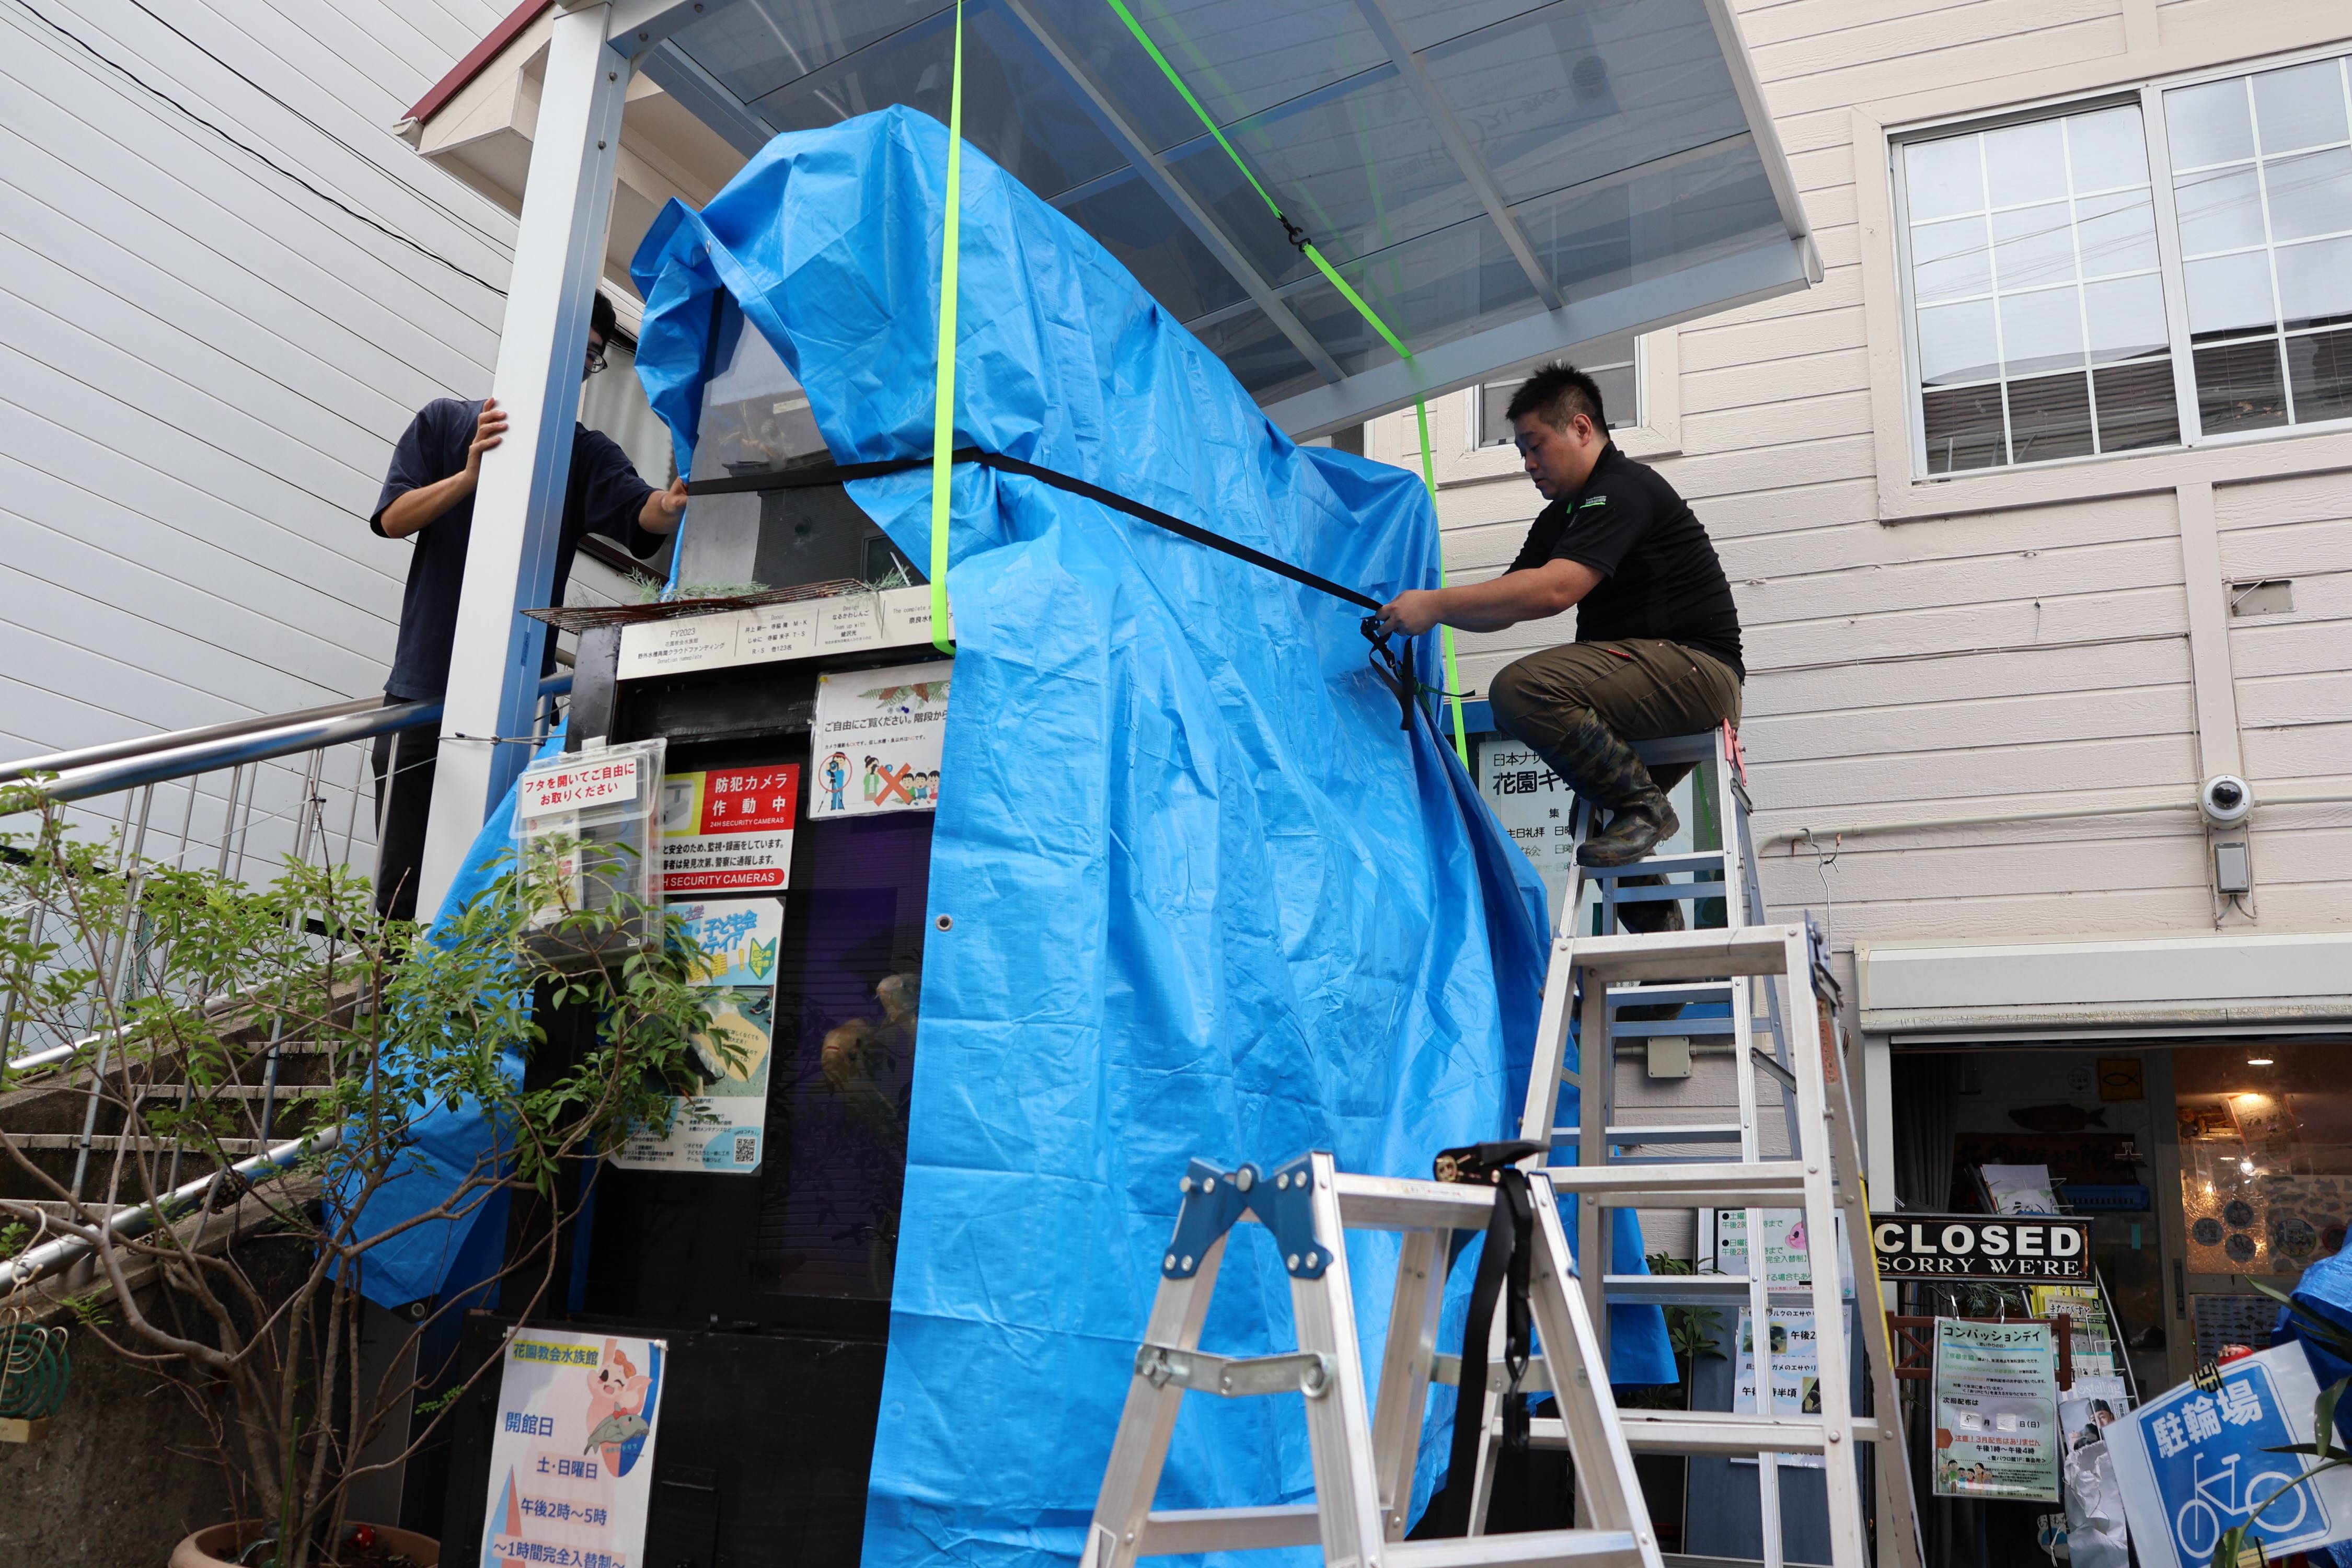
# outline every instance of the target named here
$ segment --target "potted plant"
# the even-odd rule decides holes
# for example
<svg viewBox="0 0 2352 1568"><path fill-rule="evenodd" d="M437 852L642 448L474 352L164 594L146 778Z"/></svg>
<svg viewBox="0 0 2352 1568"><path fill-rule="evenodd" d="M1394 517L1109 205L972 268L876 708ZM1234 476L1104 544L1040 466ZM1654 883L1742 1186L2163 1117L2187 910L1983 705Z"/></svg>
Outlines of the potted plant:
<svg viewBox="0 0 2352 1568"><path fill-rule="evenodd" d="M224 1559L295 1568L429 1563L432 1543L346 1520L353 1484L407 1459L487 1367L459 1375L409 1354L458 1301L415 1309L386 1373L362 1370L361 1285L371 1255L423 1227L467 1222L505 1194L531 1214L496 1278L505 1308L528 1318L547 1301L579 1172L640 1124L666 1125L710 1021L689 978L702 955L657 911L608 898L583 910L561 844L539 847L431 932L376 919L370 887L346 868L296 864L258 888L215 872L151 864L68 833L62 811L33 784L0 789L0 819L31 825L0 840L0 1040L81 1042L59 1087L121 1135L114 1155L72 1180L18 1135L0 1131L9 1188L38 1195L0 1198L0 1225L26 1227L16 1263L0 1262L0 1307L78 1315L77 1331L173 1383L204 1419L232 1507L222 1526L182 1542L178 1568ZM416 1142L426 1118L470 1112L496 1132L468 1169L438 1169ZM26 1265L63 1241L79 1245L93 1285L76 1297ZM370 1206L397 1184L423 1182L430 1200ZM405 1441L370 1451L396 1418L408 1422ZM622 929L653 932L649 945L615 942ZM297 1066L320 1081L293 1084Z"/></svg>

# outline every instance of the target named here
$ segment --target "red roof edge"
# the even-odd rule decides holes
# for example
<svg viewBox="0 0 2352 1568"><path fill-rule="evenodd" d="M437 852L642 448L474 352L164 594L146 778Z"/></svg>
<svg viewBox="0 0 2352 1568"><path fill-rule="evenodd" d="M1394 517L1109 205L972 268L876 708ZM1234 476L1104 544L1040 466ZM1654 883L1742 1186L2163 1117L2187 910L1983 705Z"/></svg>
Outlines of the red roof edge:
<svg viewBox="0 0 2352 1568"><path fill-rule="evenodd" d="M426 121L468 83L508 46L552 5L554 0L521 0L520 4L408 110L405 118L419 121Z"/></svg>

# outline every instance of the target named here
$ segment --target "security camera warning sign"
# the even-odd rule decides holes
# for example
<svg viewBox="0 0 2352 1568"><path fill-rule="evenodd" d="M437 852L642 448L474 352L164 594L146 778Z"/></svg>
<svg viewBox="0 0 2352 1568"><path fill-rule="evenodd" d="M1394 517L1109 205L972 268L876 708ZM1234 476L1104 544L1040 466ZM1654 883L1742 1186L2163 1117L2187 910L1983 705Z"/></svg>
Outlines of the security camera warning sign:
<svg viewBox="0 0 2352 1568"><path fill-rule="evenodd" d="M786 888L799 792L800 764L785 763L666 774L661 784L661 892L671 897L694 894L771 892Z"/></svg>

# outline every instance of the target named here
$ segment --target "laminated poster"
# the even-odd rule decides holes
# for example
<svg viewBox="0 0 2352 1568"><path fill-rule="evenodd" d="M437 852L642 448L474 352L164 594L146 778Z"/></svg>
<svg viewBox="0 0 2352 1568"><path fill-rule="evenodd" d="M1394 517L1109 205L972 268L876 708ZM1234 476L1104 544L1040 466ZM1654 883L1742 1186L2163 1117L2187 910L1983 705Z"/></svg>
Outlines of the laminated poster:
<svg viewBox="0 0 2352 1568"><path fill-rule="evenodd" d="M2078 1385L2085 1380L2120 1377L2113 1329L2096 1285L2086 1283L2077 1286L2028 1286L2027 1298L2032 1317L2050 1318L2063 1314L2070 1318L2070 1359L2074 1380Z"/></svg>
<svg viewBox="0 0 2352 1568"><path fill-rule="evenodd" d="M1773 1310L1769 1312L1773 1415L1820 1415L1818 1352L1813 1313L1809 1310ZM1743 1307L1738 1316L1733 1412L1755 1414L1759 1409L1757 1372L1750 1310ZM1780 1455L1778 1462L1781 1467L1822 1468L1822 1455ZM1757 1459L1734 1458L1734 1465L1755 1465Z"/></svg>
<svg viewBox="0 0 2352 1568"><path fill-rule="evenodd" d="M2151 1399L2107 1428L2106 1447L2112 1455L2132 1542L2143 1568L2206 1568L2222 1531L2246 1524L2271 1563L2352 1537L2352 1472L2337 1468L2304 1481L2305 1457L2268 1451L2310 1439L2317 1386L2301 1343L2289 1343L2221 1366L2217 1389L2184 1384ZM2241 1561L2256 1561L2250 1548Z"/></svg>
<svg viewBox="0 0 2352 1568"><path fill-rule="evenodd" d="M810 814L813 818L936 808L952 661L935 661L923 664L821 674L817 688L811 751Z"/></svg>
<svg viewBox="0 0 2352 1568"><path fill-rule="evenodd" d="M1762 1210L1768 1289L1808 1289L1811 1282L1811 1255L1802 1209ZM1714 1210L1715 1267L1719 1273L1742 1277L1748 1273L1747 1211L1743 1209ZM1840 1264L1842 1296L1850 1300L1853 1293L1852 1258L1845 1245L1843 1215L1833 1214L1833 1248Z"/></svg>
<svg viewBox="0 0 2352 1568"><path fill-rule="evenodd" d="M667 1348L663 1342L520 1328L507 1343L499 1394L481 1560L486 1568L537 1568L543 1564L569 1564L580 1568L636 1568L642 1560L653 1479L658 1411Z"/></svg>
<svg viewBox="0 0 2352 1568"><path fill-rule="evenodd" d="M667 895L782 890L786 887L799 790L799 764L788 763L665 774L660 803L661 891Z"/></svg>
<svg viewBox="0 0 2352 1568"><path fill-rule="evenodd" d="M1536 867L1547 889L1550 920L1556 928L1560 922L1566 891L1574 885L1573 793L1571 787L1529 748L1507 736L1480 742L1478 754L1480 793L1506 832Z"/></svg>
<svg viewBox="0 0 2352 1568"><path fill-rule="evenodd" d="M711 1018L710 1030L695 1041L696 1069L704 1085L701 1094L675 1099L667 1134L642 1127L612 1158L621 1168L754 1174L761 1167L772 1063L773 1000L784 907L776 898L669 902L708 955L698 978Z"/></svg>
<svg viewBox="0 0 2352 1568"><path fill-rule="evenodd" d="M2061 1432L2057 1406L2054 1331L2043 1323L1991 1323L1937 1319L1933 1384L1935 1420L1934 1495L2005 1499L2060 1502Z"/></svg>

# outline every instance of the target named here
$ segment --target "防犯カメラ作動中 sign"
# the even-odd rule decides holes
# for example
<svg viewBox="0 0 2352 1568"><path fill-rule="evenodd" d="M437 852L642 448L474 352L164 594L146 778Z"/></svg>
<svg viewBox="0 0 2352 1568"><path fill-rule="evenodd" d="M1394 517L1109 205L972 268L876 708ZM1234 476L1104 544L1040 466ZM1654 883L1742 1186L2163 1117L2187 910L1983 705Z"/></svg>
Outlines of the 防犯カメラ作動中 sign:
<svg viewBox="0 0 2352 1568"><path fill-rule="evenodd" d="M1882 1276L2005 1281L2080 1280L2090 1279L2088 1220L2041 1215L1872 1215L1872 1240Z"/></svg>

